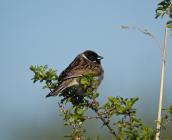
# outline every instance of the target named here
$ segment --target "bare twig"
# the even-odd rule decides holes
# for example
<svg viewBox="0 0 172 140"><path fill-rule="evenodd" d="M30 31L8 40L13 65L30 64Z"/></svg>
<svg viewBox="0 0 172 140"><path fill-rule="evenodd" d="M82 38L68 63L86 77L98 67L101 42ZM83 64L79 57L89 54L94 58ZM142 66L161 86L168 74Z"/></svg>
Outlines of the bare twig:
<svg viewBox="0 0 172 140"><path fill-rule="evenodd" d="M108 129L111 134L116 137L117 137L117 135L115 131L113 129L109 124L109 121L106 120L98 110L93 104L93 103L90 103L89 106L97 115L99 119L103 122L103 126L104 124ZM95 101L93 101L94 102L95 104Z"/></svg>
<svg viewBox="0 0 172 140"><path fill-rule="evenodd" d="M63 105L58 102L59 107L61 112L66 115L66 114L70 113L65 110ZM76 134L74 139L77 140L81 140L81 137L79 133ZM73 124L70 122L69 121L70 126L75 130L77 127L77 126Z"/></svg>
<svg viewBox="0 0 172 140"><path fill-rule="evenodd" d="M87 120L96 119L100 119L100 117L98 116L84 116L84 119Z"/></svg>
<svg viewBox="0 0 172 140"><path fill-rule="evenodd" d="M157 39L155 35L146 29L138 27L132 26L121 25L121 29L128 30L136 30L142 33L147 36L151 37L155 42L157 46L160 50L162 50L158 39Z"/></svg>

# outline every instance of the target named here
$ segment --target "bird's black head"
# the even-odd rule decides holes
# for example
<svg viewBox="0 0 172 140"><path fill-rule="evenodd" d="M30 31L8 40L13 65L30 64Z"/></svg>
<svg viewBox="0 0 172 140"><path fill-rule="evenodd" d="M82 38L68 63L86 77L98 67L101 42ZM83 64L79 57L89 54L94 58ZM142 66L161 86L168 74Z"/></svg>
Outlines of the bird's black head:
<svg viewBox="0 0 172 140"><path fill-rule="evenodd" d="M83 53L87 59L88 59L93 62L97 62L99 65L101 63L101 59L103 59L103 57L98 55L98 54L93 51L89 50L84 51Z"/></svg>

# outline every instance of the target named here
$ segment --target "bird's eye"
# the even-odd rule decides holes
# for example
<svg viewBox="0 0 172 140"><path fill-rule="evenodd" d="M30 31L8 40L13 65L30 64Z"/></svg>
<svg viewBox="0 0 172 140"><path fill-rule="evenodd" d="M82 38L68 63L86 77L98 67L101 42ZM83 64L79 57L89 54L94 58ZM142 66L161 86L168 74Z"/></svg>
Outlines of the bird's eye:
<svg viewBox="0 0 172 140"><path fill-rule="evenodd" d="M89 56L88 58L89 60L94 62L95 60L96 62L97 58L93 56Z"/></svg>
<svg viewBox="0 0 172 140"><path fill-rule="evenodd" d="M90 50L84 52L84 56L88 59L93 62L100 63L100 62L102 58L101 56L100 56L96 53L92 51L88 51Z"/></svg>

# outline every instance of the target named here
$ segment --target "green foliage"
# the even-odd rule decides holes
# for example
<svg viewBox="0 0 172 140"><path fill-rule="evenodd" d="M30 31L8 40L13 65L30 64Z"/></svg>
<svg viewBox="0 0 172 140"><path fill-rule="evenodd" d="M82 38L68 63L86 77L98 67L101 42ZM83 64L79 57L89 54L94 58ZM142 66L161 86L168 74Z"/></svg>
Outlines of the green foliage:
<svg viewBox="0 0 172 140"><path fill-rule="evenodd" d="M60 96L62 102L58 103L60 112L61 112L60 116L62 116L64 121L64 125L71 127L71 134L64 137L74 140L78 139L85 140L91 140L85 136L86 130L84 129L84 125L89 119L101 120L103 124L108 130L110 134L112 134L115 139L120 140L125 140L123 139L132 140L153 140L155 135L155 131L144 124L141 119L136 117L136 110L134 106L138 99L137 97L133 98L125 99L121 97L114 97L110 96L104 104L100 105L97 99L99 97L99 93L96 92L94 85L96 81L91 75L84 75L79 79L80 83L80 86L74 86L63 91ZM57 70L49 69L47 65L43 66L31 66L30 69L34 74L32 79L34 83L39 81L44 83L43 88L48 88L51 90L55 88L59 84L58 77L56 71ZM86 115L91 110L95 115ZM95 140L99 140L96 137Z"/></svg>
<svg viewBox="0 0 172 140"><path fill-rule="evenodd" d="M172 104L167 108L162 110L165 112L163 112L163 116L161 122L158 123L161 123L162 130L166 130L166 126L170 124L172 121Z"/></svg>
<svg viewBox="0 0 172 140"><path fill-rule="evenodd" d="M172 104L171 104L168 109L168 111L172 116Z"/></svg>
<svg viewBox="0 0 172 140"><path fill-rule="evenodd" d="M153 139L155 135L155 131L152 129L144 125L144 124L141 119L136 117L136 109L133 108L134 105L138 100L137 96L136 98L125 99L121 97L109 97L107 102L106 102L104 106L105 112L107 112L106 117L110 119L108 120L111 120L112 116L120 116L120 118L118 121L114 122L113 123L117 130L116 132L117 134L117 139L122 140L126 139L129 140L151 140Z"/></svg>
<svg viewBox="0 0 172 140"><path fill-rule="evenodd" d="M172 5L171 0L165 0L161 1L159 4L158 2L158 6L156 10L155 9L156 14L155 18L162 17L165 15L168 15L171 19L172 17Z"/></svg>
<svg viewBox="0 0 172 140"><path fill-rule="evenodd" d="M43 88L53 89L57 86L58 82L58 77L56 71L57 70L50 69L52 68L48 69L48 65L42 66L35 66L31 65L30 68L30 70L34 73L34 77L30 80L33 80L33 83L36 83L37 81L41 82L45 82Z"/></svg>
<svg viewBox="0 0 172 140"><path fill-rule="evenodd" d="M160 17L163 18L165 14L166 15L171 19L172 19L172 4L171 0L165 0L161 1L159 4L158 2L157 9L155 10L156 14L155 19L156 17L156 19ZM166 27L172 30L172 20L169 20L168 22L167 20Z"/></svg>
<svg viewBox="0 0 172 140"><path fill-rule="evenodd" d="M117 97L115 98L111 96L107 99L109 100L105 103L104 108L107 110L111 110L109 111L110 115L116 114L117 115L126 115L131 113L135 113L135 109L133 109L133 106L138 99L138 98L123 99L122 97Z"/></svg>
<svg viewBox="0 0 172 140"><path fill-rule="evenodd" d="M172 29L172 20L169 20L166 25L166 27Z"/></svg>

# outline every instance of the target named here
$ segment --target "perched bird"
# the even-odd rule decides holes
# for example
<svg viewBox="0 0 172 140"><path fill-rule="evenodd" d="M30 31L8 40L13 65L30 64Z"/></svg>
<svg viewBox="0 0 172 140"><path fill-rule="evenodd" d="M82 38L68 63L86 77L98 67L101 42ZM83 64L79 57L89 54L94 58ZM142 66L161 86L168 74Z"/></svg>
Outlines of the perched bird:
<svg viewBox="0 0 172 140"><path fill-rule="evenodd" d="M87 50L77 56L71 63L59 76L59 85L52 91L45 97L56 96L64 90L69 87L70 87L74 86L79 85L79 79L84 75L92 75L93 77L96 81L96 87L98 87L102 80L103 79L104 71L101 65L101 59L103 59L103 57L98 55L98 54L90 50Z"/></svg>

